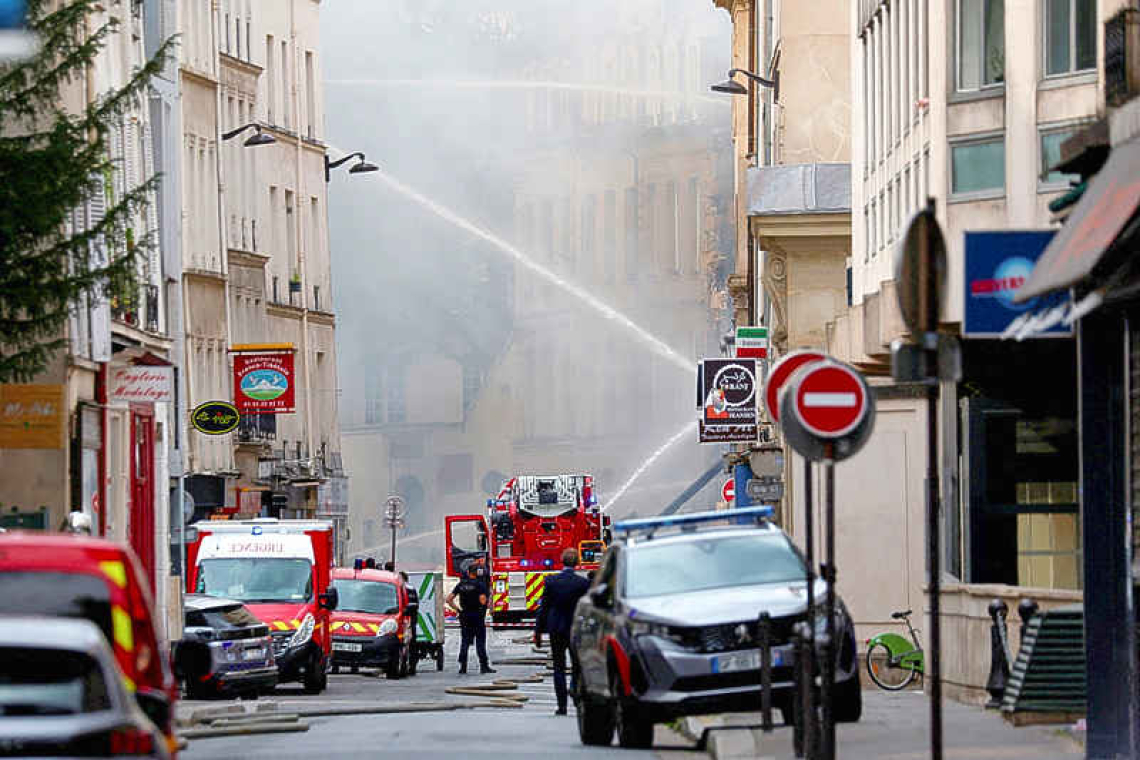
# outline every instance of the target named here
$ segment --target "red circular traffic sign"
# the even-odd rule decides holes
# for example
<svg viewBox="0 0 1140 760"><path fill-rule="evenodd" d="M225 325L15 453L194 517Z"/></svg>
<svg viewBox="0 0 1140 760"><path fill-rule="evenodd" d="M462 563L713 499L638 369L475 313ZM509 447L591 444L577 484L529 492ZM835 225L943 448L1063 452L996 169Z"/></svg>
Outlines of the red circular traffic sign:
<svg viewBox="0 0 1140 760"><path fill-rule="evenodd" d="M722 496L724 501L727 502L733 501L735 496L735 478L729 478L722 488Z"/></svg>
<svg viewBox="0 0 1140 760"><path fill-rule="evenodd" d="M764 395L764 400L769 419L773 422L779 422L779 392L781 388L794 373L801 367L809 363L822 361L826 358L824 354L809 350L802 350L787 354L774 365L768 377Z"/></svg>
<svg viewBox="0 0 1140 760"><path fill-rule="evenodd" d="M847 365L833 362L824 362L805 368L795 388L794 410L802 426L811 434L828 439L840 438L855 430L867 414L868 402L866 386L860 375Z"/></svg>

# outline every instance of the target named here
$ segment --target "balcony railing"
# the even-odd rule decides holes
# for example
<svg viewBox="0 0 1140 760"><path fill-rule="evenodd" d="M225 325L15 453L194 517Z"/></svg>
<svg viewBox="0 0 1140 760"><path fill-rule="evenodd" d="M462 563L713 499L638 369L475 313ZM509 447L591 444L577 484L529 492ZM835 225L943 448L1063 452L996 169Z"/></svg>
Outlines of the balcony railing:
<svg viewBox="0 0 1140 760"><path fill-rule="evenodd" d="M1105 22L1105 45L1104 54L1106 103L1110 106L1120 106L1140 93L1140 10L1133 8L1126 8L1121 10Z"/></svg>
<svg viewBox="0 0 1140 760"><path fill-rule="evenodd" d="M276 440L277 427L275 414L248 414L241 417L238 429L238 442L243 443L268 443Z"/></svg>

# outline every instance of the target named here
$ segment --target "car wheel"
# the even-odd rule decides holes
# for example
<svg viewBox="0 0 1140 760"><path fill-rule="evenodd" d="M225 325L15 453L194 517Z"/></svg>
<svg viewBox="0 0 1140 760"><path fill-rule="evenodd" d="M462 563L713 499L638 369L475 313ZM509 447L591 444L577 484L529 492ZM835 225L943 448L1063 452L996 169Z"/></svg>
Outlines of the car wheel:
<svg viewBox="0 0 1140 760"><path fill-rule="evenodd" d="M319 694L324 691L327 686L327 674L323 660L319 654L314 654L305 670L303 680L304 691L306 694L313 695Z"/></svg>
<svg viewBox="0 0 1140 760"><path fill-rule="evenodd" d="M612 700L613 706L612 711L619 745L624 748L646 749L652 746L654 727L653 723L640 715L637 707L636 700L623 696L620 679L615 674L611 678L611 692L614 696Z"/></svg>
<svg viewBox="0 0 1140 760"><path fill-rule="evenodd" d="M385 668L385 677L391 680L398 680L403 676L402 657L398 656L389 660Z"/></svg>
<svg viewBox="0 0 1140 760"><path fill-rule="evenodd" d="M834 685L833 702L833 711L836 722L856 722L860 720L862 711L862 691L858 672L856 672L846 681L838 682Z"/></svg>
<svg viewBox="0 0 1140 760"><path fill-rule="evenodd" d="M581 742L585 745L594 746L607 746L611 744L615 728L613 715L605 702L593 699L585 693L580 677L575 683L574 696L578 729Z"/></svg>

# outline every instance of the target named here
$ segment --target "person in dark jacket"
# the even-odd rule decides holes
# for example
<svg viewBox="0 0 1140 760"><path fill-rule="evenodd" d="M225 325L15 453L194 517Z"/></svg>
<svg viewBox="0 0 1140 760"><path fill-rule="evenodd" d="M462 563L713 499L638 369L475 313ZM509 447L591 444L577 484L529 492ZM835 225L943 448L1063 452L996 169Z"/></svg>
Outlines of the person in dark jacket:
<svg viewBox="0 0 1140 760"><path fill-rule="evenodd" d="M480 674L496 673L490 666L486 650L486 627L485 620L488 598L486 587L478 580L475 567L472 565L467 567L466 578L457 584L445 603L458 613L461 627L461 644L458 658L459 666L458 674L467 674L468 649L474 642L480 663ZM455 602L458 597L459 607Z"/></svg>
<svg viewBox="0 0 1140 760"><path fill-rule="evenodd" d="M553 677L558 707L555 714L567 715L566 658L569 647L570 632L577 603L589 588L589 582L575 573L578 562L576 549L568 548L562 554L563 569L559 574L548 576L545 582L543 595L536 621L534 640L535 646L541 646L543 632L549 634L554 670Z"/></svg>

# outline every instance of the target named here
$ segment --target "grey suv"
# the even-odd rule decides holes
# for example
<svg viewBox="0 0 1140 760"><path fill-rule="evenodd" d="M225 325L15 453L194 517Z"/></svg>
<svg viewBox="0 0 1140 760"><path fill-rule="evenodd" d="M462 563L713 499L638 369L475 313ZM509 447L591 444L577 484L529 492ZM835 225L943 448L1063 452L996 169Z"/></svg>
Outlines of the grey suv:
<svg viewBox="0 0 1140 760"><path fill-rule="evenodd" d="M571 638L575 670L574 691L580 736L584 744L609 745L615 731L623 747L647 747L652 743L653 724L688 715L760 709L760 654L758 646L758 617L765 610L771 617L773 703L789 722L794 697L792 628L797 622L810 620L818 632L824 630L823 581L816 580L816 611L806 609L807 570L801 554L783 531L765 519L771 509L755 508L626 521L615 526L618 537L608 550L588 594L578 603ZM862 707L853 624L844 604L836 600L837 655L835 713L838 721L858 721Z"/></svg>

